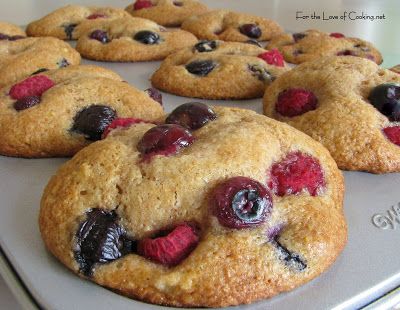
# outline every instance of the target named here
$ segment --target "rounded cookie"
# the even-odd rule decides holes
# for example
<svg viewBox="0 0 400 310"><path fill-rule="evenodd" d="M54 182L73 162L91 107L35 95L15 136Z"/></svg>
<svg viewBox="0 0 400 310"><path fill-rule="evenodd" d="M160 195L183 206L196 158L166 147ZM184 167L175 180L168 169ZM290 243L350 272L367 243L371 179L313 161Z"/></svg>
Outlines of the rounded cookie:
<svg viewBox="0 0 400 310"><path fill-rule="evenodd" d="M125 9L133 16L149 19L161 25L171 27L180 26L184 20L192 16L204 13L208 10L207 6L196 0L137 0Z"/></svg>
<svg viewBox="0 0 400 310"><path fill-rule="evenodd" d="M26 38L26 39L15 41L6 41L0 43L0 69L1 73L0 80L0 87L13 83L38 71L44 69L55 69L66 66L79 64L81 59L79 53L67 43L55 38Z"/></svg>
<svg viewBox="0 0 400 310"><path fill-rule="evenodd" d="M0 20L0 41L6 40L13 41L27 37L26 36L26 34L20 27L10 23L6 22L1 22Z"/></svg>
<svg viewBox="0 0 400 310"><path fill-rule="evenodd" d="M375 173L400 172L400 129L399 125L400 117L400 76L394 72L381 68L373 62L359 57L339 56L322 58L302 64L281 76L270 85L266 90L264 98L264 113L268 116L287 123L306 133L327 147L340 168L347 170L357 170Z"/></svg>
<svg viewBox="0 0 400 310"><path fill-rule="evenodd" d="M62 263L81 276L127 296L148 302L172 306L199 307L220 307L248 303L294 289L319 275L333 263L346 244L347 232L342 206L343 196L343 177L326 149L309 137L288 126L248 110L218 107L212 108L196 102L177 107L166 119L167 124L154 125L141 123L126 127L121 126L111 131L105 140L94 143L77 154L73 159L62 166L46 187L41 201L40 230L46 246Z"/></svg>
<svg viewBox="0 0 400 310"><path fill-rule="evenodd" d="M284 30L274 21L265 18L247 14L234 12L226 10L215 10L197 16L193 16L184 21L181 28L190 32L197 36L199 39L212 40L218 40L240 42L245 42L250 39L254 40L263 41L269 40Z"/></svg>
<svg viewBox="0 0 400 310"><path fill-rule="evenodd" d="M391 68L390 69L390 70L399 74L400 74L400 65L397 65Z"/></svg>
<svg viewBox="0 0 400 310"><path fill-rule="evenodd" d="M197 40L195 36L188 32L180 30L168 30L149 20L139 18L129 17L109 21L105 21L90 30L78 40L76 48L84 58L105 61L124 61L128 62L158 60L163 59L170 54L182 48L193 45Z"/></svg>
<svg viewBox="0 0 400 310"><path fill-rule="evenodd" d="M66 68L38 73L13 85L9 85L1 90L0 103L1 108L0 117L0 134L2 138L0 144L0 154L10 156L34 158L68 156L72 155L90 143L101 138L101 134L111 121L120 116L151 120L157 119L163 115L163 111L159 103L154 101L144 92L138 90L122 81L116 73L96 66L71 66Z"/></svg>
<svg viewBox="0 0 400 310"><path fill-rule="evenodd" d="M201 41L194 46L184 49L166 58L159 69L154 73L151 79L153 86L164 91L182 96L210 99L239 99L258 98L263 96L266 85L270 84L276 77L289 69L278 51L267 51L260 47L250 44L233 42L213 41Z"/></svg>
<svg viewBox="0 0 400 310"><path fill-rule="evenodd" d="M383 62L382 56L378 50L369 42L356 38L349 38L340 33L327 33L316 30L308 30L304 32L291 34L283 34L273 37L268 44L268 48L277 48L284 56L286 61L292 63L297 64L317 59L326 56L338 56L342 55L347 56L356 56L369 59L379 64Z"/></svg>
<svg viewBox="0 0 400 310"><path fill-rule="evenodd" d="M130 15L122 9L109 7L89 7L78 5L69 5L58 9L40 19L30 23L27 27L26 31L29 36L50 36L65 40L76 40L90 28L102 21L106 20L110 20L123 17L129 17Z"/></svg>

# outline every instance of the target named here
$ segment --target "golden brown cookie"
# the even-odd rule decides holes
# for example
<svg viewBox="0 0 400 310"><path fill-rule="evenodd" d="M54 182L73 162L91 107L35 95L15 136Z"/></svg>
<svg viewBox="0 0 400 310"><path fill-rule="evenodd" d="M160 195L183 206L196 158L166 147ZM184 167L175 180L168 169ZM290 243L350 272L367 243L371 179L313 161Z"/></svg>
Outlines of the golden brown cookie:
<svg viewBox="0 0 400 310"><path fill-rule="evenodd" d="M349 38L340 33L327 33L316 30L308 30L304 32L292 34L281 34L272 38L268 44L268 48L278 48L283 55L286 61L292 63L297 64L317 59L326 56L338 56L342 55L347 56L356 56L369 59L379 64L381 64L383 60L379 51L369 42L356 38Z"/></svg>
<svg viewBox="0 0 400 310"><path fill-rule="evenodd" d="M0 103L1 108L0 117L0 134L2 138L0 144L0 154L9 156L24 157L52 157L71 156L88 144L100 138L103 131L114 119L121 116L138 118L146 120L153 120L163 116L163 111L160 104L151 99L146 93L138 90L122 81L116 73L96 66L71 66L61 69L41 72L12 85L6 87L1 90Z"/></svg>
<svg viewBox="0 0 400 310"><path fill-rule="evenodd" d="M128 62L158 60L163 59L170 54L182 48L193 45L197 40L195 36L188 32L180 30L168 30L149 20L140 18L128 17L100 23L90 30L78 40L76 48L84 58L92 59L102 61L123 61Z"/></svg>
<svg viewBox="0 0 400 310"><path fill-rule="evenodd" d="M347 170L357 170L375 173L400 172L400 129L399 125L400 117L400 76L394 72L381 68L373 62L359 57L346 56L334 57L323 58L302 64L277 78L266 90L264 98L264 113L268 116L284 122L306 133L327 147L340 168Z"/></svg>
<svg viewBox="0 0 400 310"><path fill-rule="evenodd" d="M263 96L266 87L278 76L289 69L285 63L282 56L277 50L267 51L260 47L250 44L234 42L212 41L201 41L195 45L182 50L166 58L159 69L154 73L151 79L153 86L164 91L182 96L210 99L239 99L258 98Z"/></svg>
<svg viewBox="0 0 400 310"><path fill-rule="evenodd" d="M136 299L163 305L193 307L221 307L248 303L291 290L318 276L334 262L346 243L347 230L342 208L343 196L343 177L326 149L306 135L286 125L248 110L218 107L213 108L197 103L190 103L179 107L166 118L167 124L154 125L141 123L128 126L122 119L106 139L90 145L61 167L46 187L41 201L40 230L47 248L66 266L79 275L117 292Z"/></svg>
<svg viewBox="0 0 400 310"><path fill-rule="evenodd" d="M6 40L13 41L24 38L26 37L26 33L20 27L10 23L6 22L0 22L0 41Z"/></svg>
<svg viewBox="0 0 400 310"><path fill-rule="evenodd" d="M0 87L16 82L38 71L45 69L55 69L66 66L79 64L81 59L79 53L67 43L55 38L24 38L26 39L15 41L4 41L0 42L0 69L1 73L0 80Z"/></svg>
<svg viewBox="0 0 400 310"><path fill-rule="evenodd" d="M400 74L400 65L397 65L391 68L390 69L390 70L399 74Z"/></svg>
<svg viewBox="0 0 400 310"><path fill-rule="evenodd" d="M198 15L204 13L208 10L207 6L196 0L137 0L125 9L133 16L149 19L161 25L171 27L180 26L184 20L194 15Z"/></svg>
<svg viewBox="0 0 400 310"><path fill-rule="evenodd" d="M234 12L226 10L215 10L196 16L191 17L184 21L181 28L190 32L197 36L199 39L212 40L217 40L241 42L245 42L252 39L253 40L264 41L268 40L282 32L282 28L275 22L265 18L247 14Z"/></svg>
<svg viewBox="0 0 400 310"><path fill-rule="evenodd" d="M50 36L65 40L76 40L90 28L105 20L110 20L123 17L129 17L129 14L122 9L109 7L89 7L78 5L69 5L58 9L40 19L30 23L27 27L27 32L29 36Z"/></svg>

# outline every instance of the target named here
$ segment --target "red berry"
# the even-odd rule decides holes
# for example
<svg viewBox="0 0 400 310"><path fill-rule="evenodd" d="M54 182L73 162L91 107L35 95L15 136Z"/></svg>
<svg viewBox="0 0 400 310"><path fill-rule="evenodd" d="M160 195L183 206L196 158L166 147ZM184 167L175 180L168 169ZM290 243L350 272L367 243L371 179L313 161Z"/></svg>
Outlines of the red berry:
<svg viewBox="0 0 400 310"><path fill-rule="evenodd" d="M148 123L150 122L141 119L133 118L115 118L105 130L102 135L102 139L105 139L112 130L118 128L124 128L129 127L134 124L141 123Z"/></svg>
<svg viewBox="0 0 400 310"><path fill-rule="evenodd" d="M94 13L90 15L86 18L90 20L101 18L107 18L107 15L106 15L102 13Z"/></svg>
<svg viewBox="0 0 400 310"><path fill-rule="evenodd" d="M273 65L280 67L283 67L284 65L284 58L282 54L276 49L272 49L272 50L266 52L259 55L257 56L267 62L268 64Z"/></svg>
<svg viewBox="0 0 400 310"><path fill-rule="evenodd" d="M336 32L333 33L332 34L331 32L330 37L339 38L344 38L345 36L344 34Z"/></svg>
<svg viewBox="0 0 400 310"><path fill-rule="evenodd" d="M400 146L400 126L394 126L392 127L388 127L383 129L384 132L388 139L393 143L399 146Z"/></svg>
<svg viewBox="0 0 400 310"><path fill-rule="evenodd" d="M40 96L44 92L55 85L53 81L46 76L42 75L37 75L28 78L19 83L16 84L11 87L9 94L13 99L21 99L28 96Z"/></svg>
<svg viewBox="0 0 400 310"><path fill-rule="evenodd" d="M314 94L310 91L304 89L296 88L285 90L279 94L278 99L276 105L276 111L283 116L292 117L300 115L312 110L315 110L317 106L318 100Z"/></svg>
<svg viewBox="0 0 400 310"><path fill-rule="evenodd" d="M298 151L290 153L280 162L273 164L272 169L271 167L269 186L276 195L281 196L298 194L306 190L311 196L317 196L325 185L325 181L322 169L317 159L309 155L307 155Z"/></svg>
<svg viewBox="0 0 400 310"><path fill-rule="evenodd" d="M138 253L146 258L163 265L168 266L176 266L190 254L196 247L199 241L199 236L197 230L192 226L186 223L178 226L165 236L156 238L155 239L147 238L140 241L138 245Z"/></svg>
<svg viewBox="0 0 400 310"><path fill-rule="evenodd" d="M149 0L137 0L134 4L134 10L139 10L144 8L148 8L153 6L152 2Z"/></svg>

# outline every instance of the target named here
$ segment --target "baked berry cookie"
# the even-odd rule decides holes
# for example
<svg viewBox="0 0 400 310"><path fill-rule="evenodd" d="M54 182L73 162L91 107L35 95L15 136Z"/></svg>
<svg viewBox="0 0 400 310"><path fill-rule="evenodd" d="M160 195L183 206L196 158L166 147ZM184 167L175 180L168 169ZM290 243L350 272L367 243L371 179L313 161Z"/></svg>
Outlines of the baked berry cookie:
<svg viewBox="0 0 400 310"><path fill-rule="evenodd" d="M264 41L269 40L283 31L281 27L275 22L265 18L247 14L234 12L226 10L214 10L198 16L193 16L184 21L181 28L190 32L197 36L199 39L210 40L218 40L240 42L245 42L249 40L253 40Z"/></svg>
<svg viewBox="0 0 400 310"><path fill-rule="evenodd" d="M146 120L154 120L164 115L160 104L151 99L149 95L134 88L126 83L114 72L95 66L71 66L63 69L47 71L43 69L38 73L15 84L7 86L1 90L0 103L1 110L0 117L0 154L9 156L24 157L56 157L72 155L85 146L94 141L99 140L106 127L117 117L133 117Z"/></svg>
<svg viewBox="0 0 400 310"><path fill-rule="evenodd" d="M6 40L11 41L13 41L27 37L26 36L26 34L20 27L10 23L4 22L0 22L0 41Z"/></svg>
<svg viewBox="0 0 400 310"><path fill-rule="evenodd" d="M16 82L42 69L53 69L79 64L81 59L79 53L67 43L55 38L24 38L26 39L15 41L0 41L0 87Z"/></svg>
<svg viewBox="0 0 400 310"><path fill-rule="evenodd" d="M184 20L194 15L198 15L207 12L208 10L207 6L195 0L137 0L125 9L133 16L149 19L161 25L169 27L180 26Z"/></svg>
<svg viewBox="0 0 400 310"><path fill-rule="evenodd" d="M233 42L213 41L201 41L195 45L177 52L166 58L159 69L155 72L151 79L153 86L164 91L182 96L210 99L237 99L258 98L263 96L266 85L270 84L276 77L289 69L278 50L267 51L260 47L250 44Z"/></svg>
<svg viewBox="0 0 400 310"><path fill-rule="evenodd" d="M46 187L41 201L40 229L47 248L65 265L79 275L122 294L144 301L163 305L193 307L219 307L248 303L294 289L316 277L328 268L342 251L347 239L347 230L342 208L343 192L343 177L326 149L309 137L290 127L249 110L219 107L212 108L200 103L188 103L177 108L166 119L164 124L155 125L128 119L116 119L105 139L90 145L61 167Z"/></svg>
<svg viewBox="0 0 400 310"><path fill-rule="evenodd" d="M141 18L129 17L108 21L104 21L89 31L78 40L76 48L81 54L85 58L103 61L123 61L128 62L158 60L163 59L170 54L182 48L193 45L197 40L195 36L188 32L180 30L168 30L151 21Z"/></svg>
<svg viewBox="0 0 400 310"><path fill-rule="evenodd" d="M291 34L283 33L271 39L268 44L268 48L277 48L283 54L286 61L292 63L297 64L317 59L326 56L356 56L369 59L379 64L381 64L383 60L379 51L369 42L356 38L349 38L340 33L327 33L316 30L309 30L304 32Z"/></svg>
<svg viewBox="0 0 400 310"><path fill-rule="evenodd" d="M89 7L77 5L70 5L60 8L38 20L31 23L27 26L27 32L29 36L50 36L65 40L76 40L91 27L104 20L110 20L123 17L129 17L130 15L122 9L109 7Z"/></svg>
<svg viewBox="0 0 400 310"><path fill-rule="evenodd" d="M400 172L400 76L392 71L381 68L373 62L359 57L339 56L322 58L302 64L277 78L266 90L264 98L264 111L266 115L287 123L304 132L327 147L340 168L347 170L357 170L375 173Z"/></svg>
<svg viewBox="0 0 400 310"><path fill-rule="evenodd" d="M391 68L390 69L390 70L399 74L400 74L400 65L397 65Z"/></svg>

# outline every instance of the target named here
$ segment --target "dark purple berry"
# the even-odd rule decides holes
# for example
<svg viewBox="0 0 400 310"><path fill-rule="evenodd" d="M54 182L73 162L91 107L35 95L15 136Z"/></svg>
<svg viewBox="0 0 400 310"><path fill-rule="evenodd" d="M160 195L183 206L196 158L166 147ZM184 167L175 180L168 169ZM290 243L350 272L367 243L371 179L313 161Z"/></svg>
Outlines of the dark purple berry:
<svg viewBox="0 0 400 310"><path fill-rule="evenodd" d="M86 219L81 225L76 235L77 241L76 247L74 253L76 259L80 266L80 271L88 277L92 274L93 268L96 263L107 263L119 258L126 254L135 252L136 243L130 239L126 237L126 233L122 226L118 223L118 218L115 212L98 209L93 209L86 213Z"/></svg>
<svg viewBox="0 0 400 310"><path fill-rule="evenodd" d="M400 121L400 84L389 83L385 83L379 85L372 89L368 97L368 99L372 105L384 115L388 117L390 121L396 122Z"/></svg>
<svg viewBox="0 0 400 310"><path fill-rule="evenodd" d="M240 27L239 29L241 33L251 38L257 39L261 37L262 33L261 29L255 24L245 24L241 26Z"/></svg>
<svg viewBox="0 0 400 310"><path fill-rule="evenodd" d="M275 247L278 251L278 255L279 259L283 261L288 267L297 271L302 271L307 268L307 265L305 261L297 254L290 251L278 241L278 237L271 241L271 242Z"/></svg>
<svg viewBox="0 0 400 310"><path fill-rule="evenodd" d="M256 65L249 65L248 67L252 74L257 77L260 81L269 81L271 82L275 80L275 78L267 69L262 66L258 64L254 64Z"/></svg>
<svg viewBox="0 0 400 310"><path fill-rule="evenodd" d="M39 96L29 96L22 98L14 102L14 109L18 111L27 109L32 107L40 103L41 100Z"/></svg>
<svg viewBox="0 0 400 310"><path fill-rule="evenodd" d="M9 39L9 41L14 41L26 38L25 36L19 35L13 35L15 36L10 36Z"/></svg>
<svg viewBox="0 0 400 310"><path fill-rule="evenodd" d="M41 68L31 74L31 76L44 72L49 71L49 69L45 68Z"/></svg>
<svg viewBox="0 0 400 310"><path fill-rule="evenodd" d="M151 31L144 30L146 31L141 31L136 33L133 38L135 40L144 44L151 45L158 44L160 40L160 36L156 33Z"/></svg>
<svg viewBox="0 0 400 310"><path fill-rule="evenodd" d="M364 52L369 52L370 50L370 48L364 45L360 44L356 44L355 46L354 44L354 47L359 49Z"/></svg>
<svg viewBox="0 0 400 310"><path fill-rule="evenodd" d="M89 37L92 39L96 40L104 44L110 42L110 39L109 39L106 31L100 30L96 30L92 32Z"/></svg>
<svg viewBox="0 0 400 310"><path fill-rule="evenodd" d="M215 120L217 117L216 113L209 107L206 104L195 102L191 103L186 103L178 107L170 113L165 122L169 124L177 124L182 126L191 130L195 130L201 128L209 122Z"/></svg>
<svg viewBox="0 0 400 310"><path fill-rule="evenodd" d="M258 41L254 39L250 39L245 42L245 43L257 46L262 48L262 46L259 41Z"/></svg>
<svg viewBox="0 0 400 310"><path fill-rule="evenodd" d="M201 41L194 46L194 50L200 52L200 53L205 52L210 52L216 49L217 47L217 43L216 41L212 41L204 40L202 41Z"/></svg>
<svg viewBox="0 0 400 310"><path fill-rule="evenodd" d="M78 24L69 24L64 26L63 26L68 40L72 40L73 39L72 34L74 30L77 25Z"/></svg>
<svg viewBox="0 0 400 310"><path fill-rule="evenodd" d="M157 102L162 106L163 104L162 99L162 95L157 89L153 88L148 88L150 89L146 89L145 91L149 96L150 97Z"/></svg>
<svg viewBox="0 0 400 310"><path fill-rule="evenodd" d="M354 51L347 49L348 50L344 50L337 53L337 56L356 56L356 53Z"/></svg>
<svg viewBox="0 0 400 310"><path fill-rule="evenodd" d="M1 33L0 34L0 40L9 40L10 37L8 35Z"/></svg>
<svg viewBox="0 0 400 310"><path fill-rule="evenodd" d="M201 76L205 76L207 75L215 68L216 64L211 60L197 60L199 61L194 61L186 65L186 70L191 73L197 75Z"/></svg>
<svg viewBox="0 0 400 310"><path fill-rule="evenodd" d="M213 215L217 217L220 224L226 227L231 228L238 229L258 226L266 220L270 213L273 205L272 201L272 197L268 189L263 185L255 180L245 177L234 177L217 186L212 195L211 202L211 210Z"/></svg>
<svg viewBox="0 0 400 310"><path fill-rule="evenodd" d="M75 116L74 120L74 124L71 130L84 134L87 140L95 141L100 140L102 135L104 131L117 116L115 111L110 107L102 105L93 105L83 109Z"/></svg>
<svg viewBox="0 0 400 310"><path fill-rule="evenodd" d="M57 64L59 68L63 68L69 66L70 64L67 59L63 58L57 63Z"/></svg>
<svg viewBox="0 0 400 310"><path fill-rule="evenodd" d="M306 38L306 34L304 33L294 33L292 36L295 42L297 42L304 38L305 36Z"/></svg>
<svg viewBox="0 0 400 310"><path fill-rule="evenodd" d="M185 4L183 2L179 1L173 1L173 4L176 6L181 7Z"/></svg>

